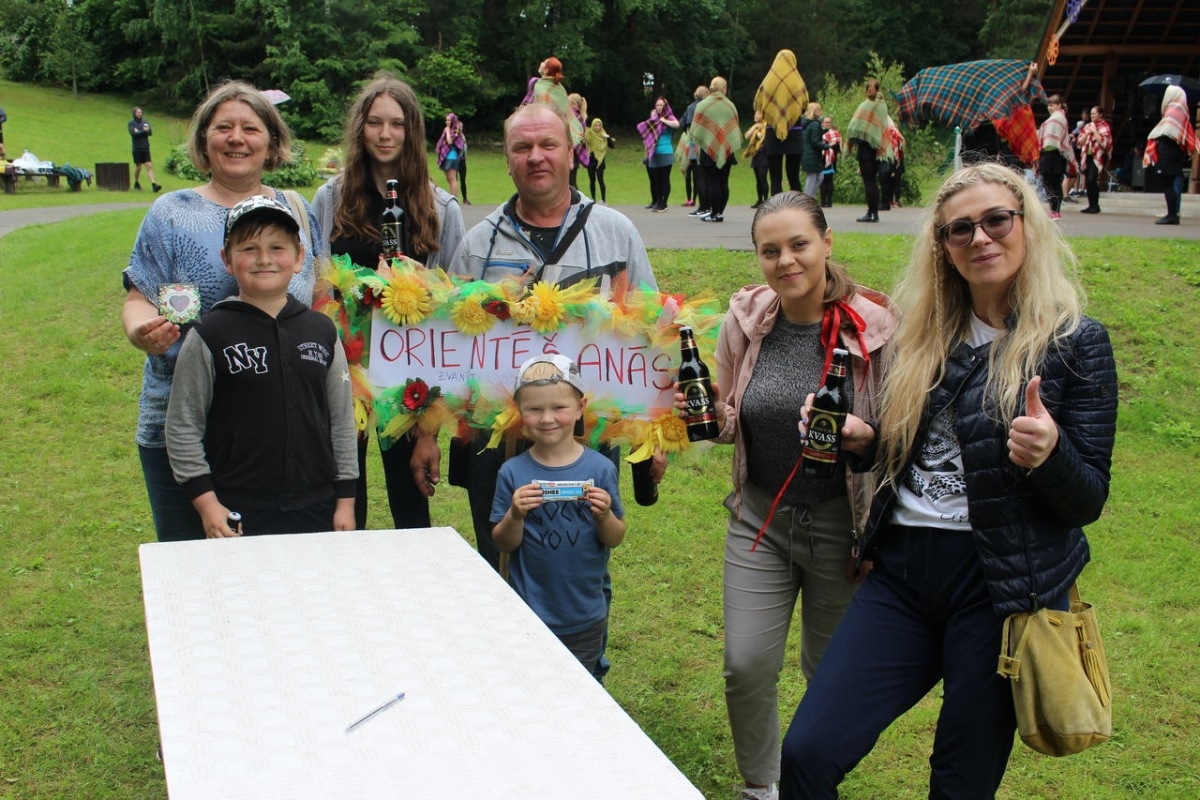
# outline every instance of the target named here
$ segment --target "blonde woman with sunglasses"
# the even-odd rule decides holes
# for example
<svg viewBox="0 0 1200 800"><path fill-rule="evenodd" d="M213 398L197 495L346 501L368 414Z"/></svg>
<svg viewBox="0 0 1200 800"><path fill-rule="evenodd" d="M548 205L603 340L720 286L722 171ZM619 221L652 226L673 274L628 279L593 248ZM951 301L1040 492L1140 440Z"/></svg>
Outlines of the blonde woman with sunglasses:
<svg viewBox="0 0 1200 800"><path fill-rule="evenodd" d="M852 439L879 479L860 557L874 564L831 641L784 740L781 798L837 798L840 781L871 750L882 731L942 681L941 706L930 758L930 798L993 798L1004 775L1016 728L1010 686L995 673L1003 620L1011 613L1067 607L1069 589L1090 558L1083 527L1099 518L1108 493L1117 408L1117 378L1109 336L1101 323L1082 314L1082 291L1071 275L1075 259L1029 183L1007 167L985 163L958 172L942 186L921 230L911 262L894 295L903 317L890 345L874 440Z"/></svg>

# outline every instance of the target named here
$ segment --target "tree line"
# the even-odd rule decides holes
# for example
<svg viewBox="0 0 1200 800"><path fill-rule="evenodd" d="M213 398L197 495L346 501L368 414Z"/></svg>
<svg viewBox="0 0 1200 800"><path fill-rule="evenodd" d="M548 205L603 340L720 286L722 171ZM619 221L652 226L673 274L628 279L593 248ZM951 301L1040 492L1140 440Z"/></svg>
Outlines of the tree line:
<svg viewBox="0 0 1200 800"><path fill-rule="evenodd" d="M645 119L656 95L666 95L680 112L698 85L719 74L729 79L732 97L748 119L753 94L779 48L793 49L813 98L829 77L844 85L862 82L872 52L910 76L926 66L990 57L1032 58L1053 0L726 0L436 0L0 0L0 69L11 80L130 96L131 103L161 107L186 116L210 88L230 76L287 92L293 100L280 108L299 137L332 141L340 138L347 103L363 80L383 68L413 84L435 131L443 114L452 110L478 130L493 130L525 93L526 82L546 56L556 55L564 62L567 88L588 98L589 113L619 126Z"/></svg>

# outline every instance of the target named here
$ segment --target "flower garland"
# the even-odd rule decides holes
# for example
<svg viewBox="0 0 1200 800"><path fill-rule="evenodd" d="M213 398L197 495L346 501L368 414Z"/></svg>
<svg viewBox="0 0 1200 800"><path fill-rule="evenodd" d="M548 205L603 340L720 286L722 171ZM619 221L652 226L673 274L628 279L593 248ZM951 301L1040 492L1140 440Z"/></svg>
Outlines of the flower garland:
<svg viewBox="0 0 1200 800"><path fill-rule="evenodd" d="M691 325L701 351L711 357L723 315L715 298L664 294L645 286L627 291L620 303L599 296L595 280L562 287L542 281L526 286L516 281L492 283L449 274L403 258L377 270L355 266L347 256L336 256L325 266L322 276L331 291L314 306L332 319L338 327L351 373L356 419L360 432L375 424L384 448L414 430L430 435L448 427L458 436L470 428L491 432L489 446L497 446L508 434L520 432L520 416L511 397L498 398L487 395L472 381L468 398L447 395L422 379L408 379L403 386L373 387L367 378L372 315L377 309L398 326L416 325L430 319L448 320L460 332L471 337L489 332L499 321L511 321L547 335L571 325L646 338L655 349L669 351L677 346L679 326ZM584 422L590 444L625 444L632 447L631 462L649 458L655 450L676 454L689 448L685 427L672 408L656 410L623 405L619 398L589 403Z"/></svg>

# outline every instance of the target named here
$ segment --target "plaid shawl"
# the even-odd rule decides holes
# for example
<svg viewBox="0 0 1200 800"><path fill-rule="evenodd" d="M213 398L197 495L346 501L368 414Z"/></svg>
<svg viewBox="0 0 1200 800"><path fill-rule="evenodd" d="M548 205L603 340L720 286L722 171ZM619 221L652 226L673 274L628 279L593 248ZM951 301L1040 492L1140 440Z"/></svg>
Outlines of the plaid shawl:
<svg viewBox="0 0 1200 800"><path fill-rule="evenodd" d="M1013 59L988 59L924 68L905 84L897 95L899 118L915 125L933 121L950 126L959 126L966 132L986 123L1010 117L1019 106L1027 105L1036 100L1045 101L1046 97L1040 82L1029 74L1029 62Z"/></svg>
<svg viewBox="0 0 1200 800"><path fill-rule="evenodd" d="M457 148L460 158L465 157L467 147L462 125L454 113L446 115L452 119L449 127L444 129L435 146L435 151L439 168L441 168L447 156L452 148Z"/></svg>
<svg viewBox="0 0 1200 800"><path fill-rule="evenodd" d="M743 159L750 160L759 152L765 139L766 125L762 122L758 122L748 128L744 135L746 146L742 154Z"/></svg>
<svg viewBox="0 0 1200 800"><path fill-rule="evenodd" d="M1066 159L1069 164L1077 166L1075 154L1069 138L1069 123L1065 114L1061 110L1053 112L1041 126L1038 133L1041 151L1056 150Z"/></svg>
<svg viewBox="0 0 1200 800"><path fill-rule="evenodd" d="M875 100L863 100L856 109L847 127L846 137L851 140L858 139L866 142L878 151L882 146L888 118L888 112L886 104L878 94Z"/></svg>
<svg viewBox="0 0 1200 800"><path fill-rule="evenodd" d="M649 118L637 124L636 128L642 138L647 158L652 157L660 136L669 128L662 120L667 119L677 121L668 101L664 106L663 114L660 116L656 110L652 110Z"/></svg>
<svg viewBox="0 0 1200 800"><path fill-rule="evenodd" d="M1080 151L1085 160L1089 157L1095 162L1098 168L1103 169L1106 165L1113 146L1113 140L1110 124L1105 120L1101 120L1087 123L1079 137L1078 142Z"/></svg>
<svg viewBox="0 0 1200 800"><path fill-rule="evenodd" d="M1157 163L1157 140L1161 137L1167 137L1177 142L1186 157L1197 151L1198 142L1189 117L1186 94L1180 87L1171 85L1166 87L1162 104L1162 119L1149 133L1143 161L1144 166L1151 166Z"/></svg>
<svg viewBox="0 0 1200 800"><path fill-rule="evenodd" d="M822 140L825 147L823 152L825 169L830 169L834 167L838 158L840 147L842 143L842 138L840 134L836 129L832 127L823 133Z"/></svg>
<svg viewBox="0 0 1200 800"><path fill-rule="evenodd" d="M779 140L787 139L790 127L800 119L809 101L809 95L804 81L797 68L796 57L791 50L783 49L778 52L770 69L757 90L753 102L753 109L762 113L765 125L774 129Z"/></svg>
<svg viewBox="0 0 1200 800"><path fill-rule="evenodd" d="M568 118L574 143L574 151L575 165L586 167L591 163L586 139L587 123L580 108L572 107ZM579 127L576 132L576 123Z"/></svg>
<svg viewBox="0 0 1200 800"><path fill-rule="evenodd" d="M1039 158L1040 150L1039 140L1032 109L1029 105L1020 105L1008 117L996 120L994 125L998 134L1008 145L1010 150L1023 162L1028 165L1036 164Z"/></svg>
<svg viewBox="0 0 1200 800"><path fill-rule="evenodd" d="M585 143L591 157L599 164L603 162L609 148L608 140L610 139L608 132L604 130L602 121L598 117L592 118L592 124L587 127L585 134ZM596 132L593 127L596 122L601 122L601 128L600 132Z"/></svg>
<svg viewBox="0 0 1200 800"><path fill-rule="evenodd" d="M737 110L733 103L722 92L712 92L696 109L690 132L692 141L721 168L744 144Z"/></svg>
<svg viewBox="0 0 1200 800"><path fill-rule="evenodd" d="M905 140L892 118L888 115L885 133L882 142L880 158L885 161L899 162L903 155Z"/></svg>

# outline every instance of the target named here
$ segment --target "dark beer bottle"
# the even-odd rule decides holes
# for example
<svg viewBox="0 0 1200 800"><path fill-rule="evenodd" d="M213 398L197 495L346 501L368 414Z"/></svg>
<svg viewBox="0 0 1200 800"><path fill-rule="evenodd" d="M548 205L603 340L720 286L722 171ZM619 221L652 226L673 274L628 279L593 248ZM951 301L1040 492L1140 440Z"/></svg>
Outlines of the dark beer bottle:
<svg viewBox="0 0 1200 800"><path fill-rule="evenodd" d="M398 258L404 255L405 238L405 228L404 211L398 204L398 181L389 179L386 183L386 204L381 216L381 222L380 226L382 243L381 253L386 262L390 265L393 259Z"/></svg>
<svg viewBox="0 0 1200 800"><path fill-rule="evenodd" d="M242 515L238 512L234 511L229 511L227 518L227 526L236 534L240 534L241 532L240 528L242 519Z"/></svg>
<svg viewBox="0 0 1200 800"><path fill-rule="evenodd" d="M836 348L823 384L815 395L808 423L808 434L802 450L802 474L805 478L828 479L834 476L840 449L841 433L849 406L845 386L848 352L840 348Z"/></svg>
<svg viewBox="0 0 1200 800"><path fill-rule="evenodd" d="M685 398L684 420L686 424L689 440L693 442L716 438L720 433L717 419L714 395L711 386L709 369L701 360L691 327L681 326L680 330L682 361L678 376L679 389Z"/></svg>
<svg viewBox="0 0 1200 800"><path fill-rule="evenodd" d="M657 485L651 475L652 458L641 461L631 463L632 476L635 501L642 506L650 506L655 504L659 497Z"/></svg>

